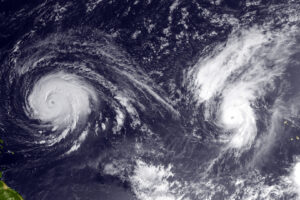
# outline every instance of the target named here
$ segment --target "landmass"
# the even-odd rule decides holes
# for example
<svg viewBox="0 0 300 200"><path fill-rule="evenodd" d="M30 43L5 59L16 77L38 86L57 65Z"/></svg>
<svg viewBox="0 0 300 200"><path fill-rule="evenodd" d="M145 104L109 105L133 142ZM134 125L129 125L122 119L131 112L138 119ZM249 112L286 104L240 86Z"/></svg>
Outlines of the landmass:
<svg viewBox="0 0 300 200"><path fill-rule="evenodd" d="M0 200L24 200L16 191L10 188L2 181L0 181Z"/></svg>

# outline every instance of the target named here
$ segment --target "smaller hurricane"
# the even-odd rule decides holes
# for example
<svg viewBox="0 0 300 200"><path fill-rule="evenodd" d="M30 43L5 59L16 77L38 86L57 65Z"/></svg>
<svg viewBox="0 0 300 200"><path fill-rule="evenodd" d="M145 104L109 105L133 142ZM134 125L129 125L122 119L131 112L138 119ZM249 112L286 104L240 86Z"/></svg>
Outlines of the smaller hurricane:
<svg viewBox="0 0 300 200"><path fill-rule="evenodd" d="M199 104L205 104L204 115L206 120L212 121L226 132L230 132L228 147L237 149L246 148L250 148L254 141L258 133L257 122L259 119L257 112L256 105L259 100L263 100L265 96L272 92L276 91L276 80L279 80L285 73L291 53L291 45L294 44L293 37L293 29L288 29L287 33L272 31L267 31L263 28L254 27L231 35L226 43L216 47L214 51L210 55L205 58L200 60L189 73L187 77L193 77L190 89Z"/></svg>
<svg viewBox="0 0 300 200"><path fill-rule="evenodd" d="M65 138L67 134L75 129L78 122L84 121L91 112L91 102L97 102L97 97L93 88L82 80L76 75L63 72L59 72L47 75L36 82L28 98L27 106L28 113L30 117L37 119L44 123L52 125L52 131L60 131L63 133L58 137L54 138L50 142L51 145Z"/></svg>

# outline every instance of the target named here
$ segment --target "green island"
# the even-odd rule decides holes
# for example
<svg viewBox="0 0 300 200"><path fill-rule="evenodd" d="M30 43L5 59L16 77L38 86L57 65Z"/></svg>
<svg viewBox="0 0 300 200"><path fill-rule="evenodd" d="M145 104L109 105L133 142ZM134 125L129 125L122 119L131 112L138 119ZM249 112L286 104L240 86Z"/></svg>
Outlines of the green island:
<svg viewBox="0 0 300 200"><path fill-rule="evenodd" d="M2 181L0 181L0 200L24 200L16 191L10 188Z"/></svg>
<svg viewBox="0 0 300 200"><path fill-rule="evenodd" d="M2 178L2 173L0 170L0 200L24 200L20 195L19 193L7 186L3 180L1 180ZM4 143L2 139L0 139L0 150L2 150L3 150L3 143ZM0 152L1 154L2 152L0 151Z"/></svg>

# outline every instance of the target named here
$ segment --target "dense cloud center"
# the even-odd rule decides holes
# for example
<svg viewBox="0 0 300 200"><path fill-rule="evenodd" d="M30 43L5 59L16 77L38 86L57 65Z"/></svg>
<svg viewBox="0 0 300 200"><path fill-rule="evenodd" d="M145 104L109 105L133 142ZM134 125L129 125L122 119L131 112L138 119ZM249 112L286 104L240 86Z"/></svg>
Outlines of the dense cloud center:
<svg viewBox="0 0 300 200"><path fill-rule="evenodd" d="M90 99L97 100L96 95L92 88L87 84L80 80L77 76L60 72L59 73L53 74L48 75L42 78L35 84L31 93L28 98L28 104L32 111L31 116L44 122L52 124L54 128L66 128L65 126L72 129L76 128L76 124L81 117L86 117L91 111L90 104Z"/></svg>

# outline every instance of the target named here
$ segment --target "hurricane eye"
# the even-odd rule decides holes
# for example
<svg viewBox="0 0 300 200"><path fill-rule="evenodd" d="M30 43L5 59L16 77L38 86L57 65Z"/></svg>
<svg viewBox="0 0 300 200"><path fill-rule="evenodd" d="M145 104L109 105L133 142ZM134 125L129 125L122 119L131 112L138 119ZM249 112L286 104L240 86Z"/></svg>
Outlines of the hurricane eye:
<svg viewBox="0 0 300 200"><path fill-rule="evenodd" d="M57 100L55 100L55 96L51 95L50 94L47 98L46 96L46 100L47 104L51 107L56 105L55 104L57 103Z"/></svg>

